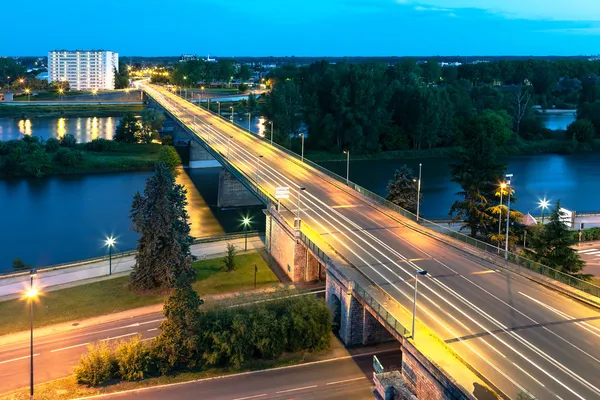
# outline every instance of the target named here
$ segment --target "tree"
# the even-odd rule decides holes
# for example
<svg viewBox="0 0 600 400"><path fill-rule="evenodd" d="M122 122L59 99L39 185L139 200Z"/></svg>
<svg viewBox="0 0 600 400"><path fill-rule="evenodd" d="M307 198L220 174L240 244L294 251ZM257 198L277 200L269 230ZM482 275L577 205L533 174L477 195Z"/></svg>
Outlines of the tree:
<svg viewBox="0 0 600 400"><path fill-rule="evenodd" d="M120 120L119 124L116 129L115 133L114 140L121 143L137 143L142 133L142 129L138 121L133 114L128 113Z"/></svg>
<svg viewBox="0 0 600 400"><path fill-rule="evenodd" d="M33 176L39 178L43 176L52 169L52 162L50 157L46 151L42 148L38 148L33 151L27 154L24 167L26 172Z"/></svg>
<svg viewBox="0 0 600 400"><path fill-rule="evenodd" d="M129 87L129 79L127 67L126 69L124 65L120 65L118 72L116 68L114 69L114 73L115 89L124 89L128 87Z"/></svg>
<svg viewBox="0 0 600 400"><path fill-rule="evenodd" d="M256 96L254 93L250 93L248 97L248 110L249 112L253 112L256 109L257 105L257 101Z"/></svg>
<svg viewBox="0 0 600 400"><path fill-rule="evenodd" d="M143 197L138 191L134 197L131 212L132 230L140 234L137 245L136 261L130 279L131 286L137 290L166 289L173 288L177 282L191 284L195 279L195 271L190 263L192 259L190 249L193 239L189 234L190 230L188 221L186 191L182 185L176 184L173 175L163 161L156 164L155 174L147 179Z"/></svg>
<svg viewBox="0 0 600 400"><path fill-rule="evenodd" d="M78 144L76 139L73 135L69 134L66 134L61 137L60 138L60 146L65 147L71 148L76 146L74 145Z"/></svg>
<svg viewBox="0 0 600 400"><path fill-rule="evenodd" d="M199 347L201 330L199 323L201 314L200 307L204 302L192 288L190 283L184 284L179 281L174 291L166 300L163 309L166 320L160 324L161 334L154 340L152 353L158 361L158 366L163 374L178 368L192 368L198 366L202 358L203 349Z"/></svg>
<svg viewBox="0 0 600 400"><path fill-rule="evenodd" d="M516 133L520 133L521 129L521 122L524 116L526 115L531 97L527 89L526 89L519 85L519 90L515 94L512 100L512 116L514 123L514 129Z"/></svg>
<svg viewBox="0 0 600 400"><path fill-rule="evenodd" d="M387 188L388 195L387 196L387 200L413 213L417 212L418 183L414 177L412 169L411 169L405 165L395 171L393 179L389 181Z"/></svg>
<svg viewBox="0 0 600 400"><path fill-rule="evenodd" d="M571 123L567 128L566 134L566 138L573 140L579 143L591 143L596 135L595 131L594 126L590 120L586 119L578 119Z"/></svg>
<svg viewBox="0 0 600 400"><path fill-rule="evenodd" d="M181 159L175 148L173 146L165 145L161 147L159 154L159 161L164 162L166 167L169 169L174 176L178 175L177 167L179 167L182 163Z"/></svg>
<svg viewBox="0 0 600 400"><path fill-rule="evenodd" d="M431 59L421 65L421 69L423 77L427 83L432 84L437 83L440 79L442 73L440 65L436 60Z"/></svg>
<svg viewBox="0 0 600 400"><path fill-rule="evenodd" d="M596 134L600 134L600 101L596 101L592 103L584 103L580 105L577 114L577 119L587 119L591 121L594 126Z"/></svg>
<svg viewBox="0 0 600 400"><path fill-rule="evenodd" d="M234 271L236 266L235 263L236 250L234 245L228 242L227 247L227 251L225 256L222 261L223 261L223 265L226 271L229 272Z"/></svg>
<svg viewBox="0 0 600 400"><path fill-rule="evenodd" d="M27 269L28 267L22 260L21 258L17 258L13 260L12 265L13 269L16 271L21 271Z"/></svg>
<svg viewBox="0 0 600 400"><path fill-rule="evenodd" d="M251 76L251 72L249 66L246 64L242 64L239 69L237 76L243 83L243 81L247 81L249 80Z"/></svg>
<svg viewBox="0 0 600 400"><path fill-rule="evenodd" d="M158 132L163 128L164 122L166 118L163 112L151 108L147 108L142 111L141 116L141 122L142 130L139 135L143 143L151 143L153 138L158 137Z"/></svg>
<svg viewBox="0 0 600 400"><path fill-rule="evenodd" d="M550 222L537 228L529 241L528 248L525 253L535 261L569 274L578 274L583 268L585 264L575 249L572 247L576 242L574 235L560 219L566 215L560 210L560 201L557 202L549 217ZM579 276L586 277L584 274Z"/></svg>

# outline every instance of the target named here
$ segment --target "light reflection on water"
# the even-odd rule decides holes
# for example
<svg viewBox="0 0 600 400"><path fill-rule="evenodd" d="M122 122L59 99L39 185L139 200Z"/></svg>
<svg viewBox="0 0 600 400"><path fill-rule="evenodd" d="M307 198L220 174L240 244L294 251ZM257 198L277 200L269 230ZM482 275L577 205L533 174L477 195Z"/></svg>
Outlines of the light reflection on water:
<svg viewBox="0 0 600 400"><path fill-rule="evenodd" d="M51 137L57 138L67 134L74 135L78 142L87 142L97 138L101 138L112 139L116 128L120 120L120 117L78 117L70 118L38 117L36 118L0 118L0 141L15 140L27 135L38 136L45 140Z"/></svg>

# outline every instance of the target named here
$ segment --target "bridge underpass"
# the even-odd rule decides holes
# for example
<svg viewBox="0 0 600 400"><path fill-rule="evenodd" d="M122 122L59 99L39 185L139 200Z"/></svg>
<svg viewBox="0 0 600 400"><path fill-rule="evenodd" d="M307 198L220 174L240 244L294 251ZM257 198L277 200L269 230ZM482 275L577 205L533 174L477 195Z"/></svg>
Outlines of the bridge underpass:
<svg viewBox="0 0 600 400"><path fill-rule="evenodd" d="M160 87L145 85L144 90L185 126L218 159L252 191L269 203L277 186L291 187L290 199L283 201L279 216L289 226L293 227L298 213L303 223L298 236L311 237L330 256L338 256L360 278L368 281L368 295L388 299L386 307L398 307L411 311L415 271L425 269L430 273L419 282L418 319L457 355L508 396L514 399L519 392L529 392L538 398L581 399L600 398L600 347L596 345L600 339L600 316L597 309L589 307L509 272L497 270L490 265L415 230L398 214L391 210L383 211L368 198L292 156ZM418 346L421 339L417 337L414 343ZM428 356L435 361L435 354Z"/></svg>

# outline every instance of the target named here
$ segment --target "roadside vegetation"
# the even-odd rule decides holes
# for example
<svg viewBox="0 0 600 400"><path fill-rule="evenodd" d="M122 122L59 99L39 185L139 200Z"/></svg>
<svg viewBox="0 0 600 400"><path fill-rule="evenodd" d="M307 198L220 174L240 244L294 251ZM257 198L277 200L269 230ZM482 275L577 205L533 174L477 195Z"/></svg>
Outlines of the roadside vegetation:
<svg viewBox="0 0 600 400"><path fill-rule="evenodd" d="M39 117L62 117L66 118L70 117L89 116L91 112L95 117L106 117L130 113L139 114L143 109L143 104L103 104L92 103L83 105L71 105L67 104L55 105L20 105L16 106L0 104L0 117L30 118Z"/></svg>

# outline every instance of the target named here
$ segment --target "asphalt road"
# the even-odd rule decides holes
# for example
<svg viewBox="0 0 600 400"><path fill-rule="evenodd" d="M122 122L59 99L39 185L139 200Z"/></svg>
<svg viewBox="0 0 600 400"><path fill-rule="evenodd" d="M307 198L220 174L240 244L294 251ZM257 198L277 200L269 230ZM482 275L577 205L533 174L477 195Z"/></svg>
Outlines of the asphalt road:
<svg viewBox="0 0 600 400"><path fill-rule="evenodd" d="M104 398L159 400L165 399L192 400L201 398L215 400L286 399L329 399L360 400L373 398L372 390L373 360L371 354L360 356L348 357L307 364L228 376L160 387L108 395ZM400 369L401 365L401 352L398 350L376 354L386 370Z"/></svg>
<svg viewBox="0 0 600 400"><path fill-rule="evenodd" d="M581 257L586 263L586 265L583 272L594 275L600 278L600 241L594 241L592 242L584 242L580 245L575 247Z"/></svg>
<svg viewBox="0 0 600 400"><path fill-rule="evenodd" d="M214 115L159 87L147 86L147 92L191 127L205 142L224 155L229 154L229 161L271 194L277 186L290 186L290 198L281 202L288 210L281 214L291 222L296 212L300 192L300 217L332 247L407 309L411 309L415 271L421 269L429 271L429 275L419 281L418 318L475 368L513 399L519 391L528 391L540 399L600 399L600 314L598 310L584 305L513 274L495 270L482 261L469 258L465 254L416 232L402 223L407 221L391 212L383 214L364 196Z"/></svg>

